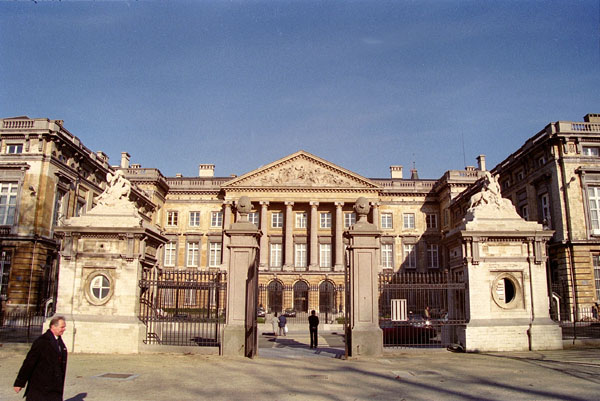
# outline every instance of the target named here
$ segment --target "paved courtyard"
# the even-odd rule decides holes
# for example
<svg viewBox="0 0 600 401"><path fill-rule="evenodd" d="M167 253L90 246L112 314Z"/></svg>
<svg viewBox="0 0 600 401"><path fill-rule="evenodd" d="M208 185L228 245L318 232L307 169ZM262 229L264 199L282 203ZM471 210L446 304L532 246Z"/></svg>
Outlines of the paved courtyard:
<svg viewBox="0 0 600 401"><path fill-rule="evenodd" d="M321 335L319 350L308 349L308 333L291 333L286 337L260 336L258 357L252 360L243 358L225 358L217 356L161 354L147 355L108 355L70 354L66 383L65 400L227 400L441 400L600 400L600 348L557 351L490 354L462 354L439 350L399 350L385 353L382 358L343 359L343 341L338 334L326 333ZM12 383L28 348L25 344L4 344L0 349L0 400L20 400L23 396L14 394Z"/></svg>

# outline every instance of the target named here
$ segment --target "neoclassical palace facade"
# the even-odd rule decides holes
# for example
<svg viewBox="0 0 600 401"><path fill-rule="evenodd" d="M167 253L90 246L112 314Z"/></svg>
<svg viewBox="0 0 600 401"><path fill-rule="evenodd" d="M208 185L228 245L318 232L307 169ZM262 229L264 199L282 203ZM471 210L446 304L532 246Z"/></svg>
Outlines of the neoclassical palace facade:
<svg viewBox="0 0 600 401"><path fill-rule="evenodd" d="M413 168L407 175L399 165L390 166L390 176L385 178L367 178L305 151L299 151L239 176L214 177L214 164L201 164L196 177L165 177L158 169L131 163L129 153L123 152L119 166L110 166L104 153L91 151L58 120L17 117L3 119L0 131L0 245L2 273L1 292L3 307L40 309L53 303L60 242L53 229L66 218L84 213L94 207L97 198L106 186L106 173L120 169L132 184L132 196L144 218L156 225L168 239L160 257L161 269L227 270L229 258L228 236L223 233L237 218L236 203L243 194L251 199L253 210L248 218L261 230L259 260L260 283L293 286L300 282L303 286L342 285L344 281L345 247L347 243L344 233L357 219L352 207L358 197L366 197L372 206L369 218L381 231L378 256L381 271L435 271L444 269L449 257L445 237L462 221L471 194L477 190L486 169L485 156L478 156L478 165L460 170L449 170L440 178L421 179ZM582 122L558 122L549 124L491 171L499 176L504 196L511 200L523 218L543 223L555 233L550 245L551 260L548 269L553 285L549 292L558 308L569 310L574 305L589 306L600 297L600 228L598 215L600 198L600 115L587 114ZM312 299L305 307L319 309L318 300Z"/></svg>

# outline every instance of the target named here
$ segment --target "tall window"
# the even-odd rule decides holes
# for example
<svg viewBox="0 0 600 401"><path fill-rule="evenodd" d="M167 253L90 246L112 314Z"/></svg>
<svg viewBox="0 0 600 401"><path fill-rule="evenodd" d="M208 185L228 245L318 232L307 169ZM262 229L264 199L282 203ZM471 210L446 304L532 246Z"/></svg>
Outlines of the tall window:
<svg viewBox="0 0 600 401"><path fill-rule="evenodd" d="M331 228L331 213L327 212L323 212L325 213L320 213L320 228Z"/></svg>
<svg viewBox="0 0 600 401"><path fill-rule="evenodd" d="M320 267L327 268L331 267L331 244L320 244Z"/></svg>
<svg viewBox="0 0 600 401"><path fill-rule="evenodd" d="M200 212L198 211L193 211L189 213L189 226L192 227L196 227L200 226Z"/></svg>
<svg viewBox="0 0 600 401"><path fill-rule="evenodd" d="M590 215L590 221L592 230L600 230L600 187L589 187L588 190L589 209Z"/></svg>
<svg viewBox="0 0 600 401"><path fill-rule="evenodd" d="M220 227L218 228L222 227L223 223L223 215L222 211L215 211L211 212L211 227L215 228Z"/></svg>
<svg viewBox="0 0 600 401"><path fill-rule="evenodd" d="M382 213L381 216L381 228L384 229L392 229L393 227L393 217L392 213Z"/></svg>
<svg viewBox="0 0 600 401"><path fill-rule="evenodd" d="M439 268L438 246L437 244L428 244L427 247L427 264L428 268Z"/></svg>
<svg viewBox="0 0 600 401"><path fill-rule="evenodd" d="M198 267L199 261L199 242L188 242L187 245L187 267Z"/></svg>
<svg viewBox="0 0 600 401"><path fill-rule="evenodd" d="M10 225L14 224L15 212L16 212L17 194L18 184L15 182L2 182L0 185L0 225Z"/></svg>
<svg viewBox="0 0 600 401"><path fill-rule="evenodd" d="M21 144L7 144L6 151L7 154L18 154L22 153L23 149L23 145Z"/></svg>
<svg viewBox="0 0 600 401"><path fill-rule="evenodd" d="M593 256L592 254L593 261L594 275L595 287L595 291L596 299L600 301L600 254L594 254Z"/></svg>
<svg viewBox="0 0 600 401"><path fill-rule="evenodd" d="M415 227L415 214L413 213L406 213L403 215L404 225L404 229L414 229Z"/></svg>
<svg viewBox="0 0 600 401"><path fill-rule="evenodd" d="M549 196L547 193L540 196L541 215L542 219L542 223L544 223L545 222L547 227L550 228L552 227L550 208Z"/></svg>
<svg viewBox="0 0 600 401"><path fill-rule="evenodd" d="M62 223L65 216L65 212L66 206L68 202L67 199L67 192L58 189L56 197L54 210L53 223L55 225ZM1 195L4 195L3 190Z"/></svg>
<svg viewBox="0 0 600 401"><path fill-rule="evenodd" d="M11 254L3 250L0 255L0 301L6 301L8 292L8 287L10 274L11 264Z"/></svg>
<svg viewBox="0 0 600 401"><path fill-rule="evenodd" d="M174 267L176 263L176 243L174 242L169 242L165 244L164 251L164 266L167 267Z"/></svg>
<svg viewBox="0 0 600 401"><path fill-rule="evenodd" d="M307 226L307 213L305 212L299 212L297 213L296 214L296 228L306 228Z"/></svg>
<svg viewBox="0 0 600 401"><path fill-rule="evenodd" d="M406 244L403 246L404 252L404 264L405 268L416 268L416 254L415 245L413 244Z"/></svg>
<svg viewBox="0 0 600 401"><path fill-rule="evenodd" d="M258 228L259 226L259 213L257 212L252 212L248 214L248 218L249 222L255 224Z"/></svg>
<svg viewBox="0 0 600 401"><path fill-rule="evenodd" d="M426 217L426 223L427 229L433 229L437 228L437 214L427 214Z"/></svg>
<svg viewBox="0 0 600 401"><path fill-rule="evenodd" d="M307 248L306 244L300 243L296 244L295 245L295 267L306 267L307 265Z"/></svg>
<svg viewBox="0 0 600 401"><path fill-rule="evenodd" d="M178 222L178 212L176 211L168 211L167 214L167 226L177 226Z"/></svg>
<svg viewBox="0 0 600 401"><path fill-rule="evenodd" d="M273 267L281 267L282 265L282 244L270 244L270 266Z"/></svg>
<svg viewBox="0 0 600 401"><path fill-rule="evenodd" d="M393 268L393 244L382 244L381 247L381 267L384 268Z"/></svg>
<svg viewBox="0 0 600 401"><path fill-rule="evenodd" d="M83 201L78 200L75 212L75 215L79 217L79 216L83 216L85 213L86 207L86 203Z"/></svg>
<svg viewBox="0 0 600 401"><path fill-rule="evenodd" d="M345 213L344 216L344 226L345 228L349 228L350 227L356 223L356 214L353 212L349 213Z"/></svg>
<svg viewBox="0 0 600 401"><path fill-rule="evenodd" d="M211 242L209 245L209 267L217 267L220 265L221 261L222 244L219 242Z"/></svg>
<svg viewBox="0 0 600 401"><path fill-rule="evenodd" d="M522 205L520 209L520 214L523 219L528 220L529 220L529 210L528 205Z"/></svg>
<svg viewBox="0 0 600 401"><path fill-rule="evenodd" d="M272 218L272 222L271 227L274 228L283 228L283 213L281 212L273 212L271 216Z"/></svg>

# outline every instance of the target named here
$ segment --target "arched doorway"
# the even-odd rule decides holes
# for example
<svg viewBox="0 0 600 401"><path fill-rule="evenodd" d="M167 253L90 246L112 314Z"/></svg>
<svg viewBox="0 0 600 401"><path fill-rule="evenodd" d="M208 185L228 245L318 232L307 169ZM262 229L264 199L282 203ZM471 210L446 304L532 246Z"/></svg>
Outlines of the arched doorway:
<svg viewBox="0 0 600 401"><path fill-rule="evenodd" d="M331 281L327 280L322 282L319 286L319 313L323 314L324 313L329 314L337 312L336 309L335 285Z"/></svg>
<svg viewBox="0 0 600 401"><path fill-rule="evenodd" d="M269 283L267 287L268 301L268 309L270 313L276 312L281 314L283 305L283 285L279 280L274 280Z"/></svg>
<svg viewBox="0 0 600 401"><path fill-rule="evenodd" d="M295 312L308 312L308 296L309 286L305 281L301 280L295 283L293 287L294 307Z"/></svg>

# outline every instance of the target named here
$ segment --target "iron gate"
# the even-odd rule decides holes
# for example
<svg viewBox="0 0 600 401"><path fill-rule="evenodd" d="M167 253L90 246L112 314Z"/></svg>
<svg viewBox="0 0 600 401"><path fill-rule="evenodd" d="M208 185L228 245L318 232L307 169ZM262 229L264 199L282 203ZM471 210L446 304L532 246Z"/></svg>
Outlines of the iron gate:
<svg viewBox="0 0 600 401"><path fill-rule="evenodd" d="M466 323L465 308L465 283L461 274L454 274L446 271L423 273L411 272L379 273L379 315L380 326L383 332L383 339L384 347L403 347L407 346L432 347L444 347L458 342L458 330L462 329Z"/></svg>
<svg viewBox="0 0 600 401"><path fill-rule="evenodd" d="M191 345L208 346L218 346L221 341L221 328L225 321L226 295L226 272L187 271L173 270L144 269L139 285L141 289L139 319L146 325L146 335L143 343L151 344L174 345L187 346Z"/></svg>

